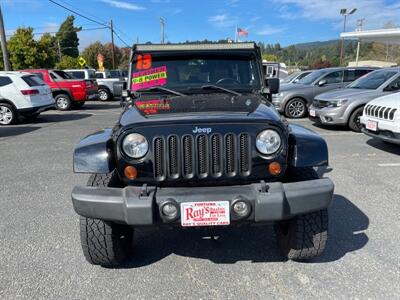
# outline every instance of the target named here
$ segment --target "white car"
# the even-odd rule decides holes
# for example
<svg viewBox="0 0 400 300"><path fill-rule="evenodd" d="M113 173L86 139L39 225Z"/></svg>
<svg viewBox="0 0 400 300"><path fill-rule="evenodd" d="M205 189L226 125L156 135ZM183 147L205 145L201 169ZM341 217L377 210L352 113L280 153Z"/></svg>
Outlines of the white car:
<svg viewBox="0 0 400 300"><path fill-rule="evenodd" d="M377 98L369 102L365 107L362 115L360 121L362 125L362 132L369 136L383 140L383 141L395 144L400 144L400 92Z"/></svg>
<svg viewBox="0 0 400 300"><path fill-rule="evenodd" d="M53 108L55 104L50 87L37 76L29 73L21 72L16 72L0 71L0 125L9 125L15 123L18 119L19 116L31 117L35 117L45 110Z"/></svg>

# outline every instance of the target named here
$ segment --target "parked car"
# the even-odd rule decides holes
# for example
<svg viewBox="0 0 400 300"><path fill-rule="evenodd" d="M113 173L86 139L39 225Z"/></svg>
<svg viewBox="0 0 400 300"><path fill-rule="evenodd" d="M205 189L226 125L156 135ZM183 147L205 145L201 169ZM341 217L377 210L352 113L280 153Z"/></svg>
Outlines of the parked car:
<svg viewBox="0 0 400 300"><path fill-rule="evenodd" d="M49 85L52 90L52 93L55 100L56 108L63 111L71 109L72 107L81 108L84 104L86 100L92 100L97 98L97 86L89 81L74 79L65 72L60 70L36 69L28 69L22 71L34 74L40 77L45 83Z"/></svg>
<svg viewBox="0 0 400 300"><path fill-rule="evenodd" d="M131 253L134 226L207 227L220 226L222 230L227 226L274 223L278 242L285 258L296 260L306 260L320 255L324 250L328 235L328 207L332 199L334 186L330 179L319 177L313 167L328 165L327 143L317 134L303 127L286 123L266 98L279 90L279 78L264 79L260 49L255 43L235 43L231 44L187 44L135 45L133 49L128 90L124 91L129 102L114 128L106 129L84 138L75 148L73 160L75 173L91 173L87 186L75 186L72 192L72 200L75 211L80 215L80 235L83 252L89 263L107 266L121 264ZM145 68L136 61L140 54L148 55L153 58L151 67Z"/></svg>
<svg viewBox="0 0 400 300"><path fill-rule="evenodd" d="M399 92L377 98L371 101L365 106L363 114L360 119L360 122L362 126L362 132L369 136L382 140L389 143L400 145L400 93Z"/></svg>
<svg viewBox="0 0 400 300"><path fill-rule="evenodd" d="M294 72L286 77L286 78L280 80L281 86L281 88L283 84L297 83L300 80L310 74L313 70L308 70L306 71L302 71Z"/></svg>
<svg viewBox="0 0 400 300"><path fill-rule="evenodd" d="M349 85L345 89L336 90L321 94L316 96L315 99L309 109L309 118L314 122L325 125L339 125L348 126L352 131L360 132L362 127L360 121L360 117L363 112L364 106L371 100L381 96L399 91L400 87L400 67L376 70L360 78Z"/></svg>
<svg viewBox="0 0 400 300"><path fill-rule="evenodd" d="M47 85L38 77L29 73L21 72L0 71L0 125L9 125L17 122L19 116L22 116L32 118L36 117L43 111L53 108L55 103L49 86Z"/></svg>
<svg viewBox="0 0 400 300"><path fill-rule="evenodd" d="M308 112L308 108L312 103L316 95L335 89L344 87L351 82L368 73L376 69L377 68L360 67L355 68L329 68L316 70L300 80L295 84L283 85L279 94L273 96L272 102L279 112L290 118L301 118L306 116Z"/></svg>
<svg viewBox="0 0 400 300"><path fill-rule="evenodd" d="M99 71L95 73L96 79L99 85L99 99L102 101L106 101L111 100L114 98L121 97L121 89L115 86L125 85L126 81L121 70L112 70L110 71Z"/></svg>

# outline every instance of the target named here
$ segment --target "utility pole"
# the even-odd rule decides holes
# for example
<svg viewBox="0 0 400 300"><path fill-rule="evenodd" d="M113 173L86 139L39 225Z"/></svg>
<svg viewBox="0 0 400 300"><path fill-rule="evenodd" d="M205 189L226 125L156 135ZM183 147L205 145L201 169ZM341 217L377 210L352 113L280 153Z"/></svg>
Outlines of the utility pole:
<svg viewBox="0 0 400 300"><path fill-rule="evenodd" d="M7 48L7 43L6 38L4 25L2 12L0 6L0 39L2 52L3 56L4 68L5 71L10 71L10 65Z"/></svg>
<svg viewBox="0 0 400 300"><path fill-rule="evenodd" d="M164 44L165 42L165 30L164 32L165 24L165 19L162 17L160 17L160 24L161 36L160 41L161 39L161 44Z"/></svg>
<svg viewBox="0 0 400 300"><path fill-rule="evenodd" d="M112 46L111 50L112 54L112 68L115 69L115 56L114 35L113 22L111 19L110 23L111 37L111 42Z"/></svg>

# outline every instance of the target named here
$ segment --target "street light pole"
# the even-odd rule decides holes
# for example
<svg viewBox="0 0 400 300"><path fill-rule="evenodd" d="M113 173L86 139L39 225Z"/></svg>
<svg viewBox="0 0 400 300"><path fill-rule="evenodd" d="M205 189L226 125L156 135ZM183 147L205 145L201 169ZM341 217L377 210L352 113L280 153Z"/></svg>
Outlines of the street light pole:
<svg viewBox="0 0 400 300"><path fill-rule="evenodd" d="M347 31L346 30L346 26L347 18L348 16L353 14L357 9L358 8L354 8L349 11L346 9L342 9L340 10L340 14L344 16L343 32ZM341 66L343 62L344 48L344 38L342 38L341 46L340 57L340 64Z"/></svg>
<svg viewBox="0 0 400 300"><path fill-rule="evenodd" d="M161 33L160 31L161 38L160 36L161 44L163 44L165 43L165 34L164 30L165 24L165 19L162 17L160 17L160 29Z"/></svg>

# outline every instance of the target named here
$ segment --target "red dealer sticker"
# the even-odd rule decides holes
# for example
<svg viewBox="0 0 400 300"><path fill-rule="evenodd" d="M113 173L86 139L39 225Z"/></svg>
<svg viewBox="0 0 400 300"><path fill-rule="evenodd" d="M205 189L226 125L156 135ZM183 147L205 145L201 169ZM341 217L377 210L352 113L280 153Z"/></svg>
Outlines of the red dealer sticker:
<svg viewBox="0 0 400 300"><path fill-rule="evenodd" d="M135 103L136 107L148 115L151 114L156 114L160 111L166 111L170 110L170 103L168 100L152 99L150 100L136 101Z"/></svg>
<svg viewBox="0 0 400 300"><path fill-rule="evenodd" d="M209 226L230 225L229 201L216 201L214 202L195 202L181 203L181 225L185 227L192 226Z"/></svg>

